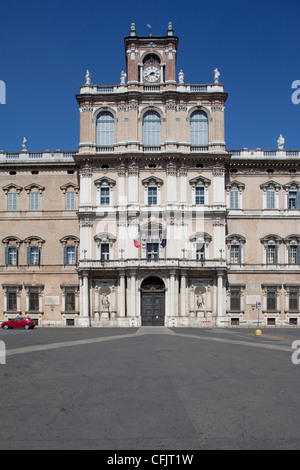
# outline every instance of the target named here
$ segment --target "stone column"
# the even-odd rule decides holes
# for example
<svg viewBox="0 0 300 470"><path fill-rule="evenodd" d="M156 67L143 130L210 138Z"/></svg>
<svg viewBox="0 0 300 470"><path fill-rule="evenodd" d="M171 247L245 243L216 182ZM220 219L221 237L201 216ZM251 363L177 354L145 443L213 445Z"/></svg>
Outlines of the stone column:
<svg viewBox="0 0 300 470"><path fill-rule="evenodd" d="M190 290L190 317L195 317L195 286L193 285L191 285Z"/></svg>
<svg viewBox="0 0 300 470"><path fill-rule="evenodd" d="M181 316L185 316L187 315L186 304L186 295L187 285L186 272L182 272L181 275L181 283L180 287L181 299Z"/></svg>
<svg viewBox="0 0 300 470"><path fill-rule="evenodd" d="M222 325L221 320L223 316L223 272L219 271L217 274L217 325L220 326Z"/></svg>
<svg viewBox="0 0 300 470"><path fill-rule="evenodd" d="M176 316L175 307L175 272L171 272L170 275L170 293L169 298L170 312L170 316Z"/></svg>
<svg viewBox="0 0 300 470"><path fill-rule="evenodd" d="M99 299L99 286L97 283L95 286L95 301L94 318L97 322L99 319L100 306Z"/></svg>
<svg viewBox="0 0 300 470"><path fill-rule="evenodd" d="M177 184L176 186L177 180L177 173L176 164L171 162L167 164L167 168L166 172L167 176L167 203L175 203L177 200Z"/></svg>
<svg viewBox="0 0 300 470"><path fill-rule="evenodd" d="M116 290L115 285L112 285L111 290L111 318L115 318L116 314Z"/></svg>
<svg viewBox="0 0 300 470"><path fill-rule="evenodd" d="M135 162L131 163L128 169L128 203L137 203L138 201L138 184L139 170L137 165L136 165Z"/></svg>
<svg viewBox="0 0 300 470"><path fill-rule="evenodd" d="M89 279L88 272L84 271L83 273L82 271L82 280L80 292L82 300L81 307L80 318L79 316L78 322L79 326L85 327L90 326L89 311Z"/></svg>
<svg viewBox="0 0 300 470"><path fill-rule="evenodd" d="M118 298L119 302L119 316L121 317L125 317L125 273L121 272L119 276L119 294Z"/></svg>

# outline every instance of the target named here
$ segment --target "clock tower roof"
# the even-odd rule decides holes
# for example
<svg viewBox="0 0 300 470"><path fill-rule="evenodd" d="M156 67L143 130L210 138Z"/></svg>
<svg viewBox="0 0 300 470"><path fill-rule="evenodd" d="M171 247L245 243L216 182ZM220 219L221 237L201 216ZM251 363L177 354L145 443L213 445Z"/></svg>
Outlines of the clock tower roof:
<svg viewBox="0 0 300 470"><path fill-rule="evenodd" d="M179 38L173 34L172 24L170 22L165 36L152 36L151 31L149 36L137 36L134 22L131 24L130 35L124 38L126 61L127 76L128 84L132 83L147 83L151 84L158 83L176 83L176 61Z"/></svg>

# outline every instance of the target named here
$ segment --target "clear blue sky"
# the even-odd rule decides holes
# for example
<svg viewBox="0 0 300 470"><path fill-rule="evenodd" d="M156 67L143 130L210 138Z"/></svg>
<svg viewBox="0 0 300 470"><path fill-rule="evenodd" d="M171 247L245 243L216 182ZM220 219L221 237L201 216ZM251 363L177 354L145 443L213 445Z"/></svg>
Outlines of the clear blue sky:
<svg viewBox="0 0 300 470"><path fill-rule="evenodd" d="M186 83L205 83L213 81L213 71L217 66L221 74L220 80L229 94L225 111L226 127L225 139L228 149L249 148L276 148L278 135L282 133L286 140L285 148L300 149L300 105L294 105L291 100L292 90L291 85L294 80L300 80L300 0L248 0L152 0L145 2L134 0L54 0L48 1L26 0L2 0L0 6L0 79L6 83L6 105L0 104L0 149L6 151L21 151L23 136L27 138L29 151L40 151L48 149L76 150L79 142L79 113L75 96L84 80L86 69L90 69L93 83L102 84L119 83L121 70L125 69L124 36L129 34L131 22L135 22L138 36L149 35L147 23L151 23L153 36L166 34L168 22L172 21L175 35L179 36L179 48L177 64L177 73L183 68Z"/></svg>

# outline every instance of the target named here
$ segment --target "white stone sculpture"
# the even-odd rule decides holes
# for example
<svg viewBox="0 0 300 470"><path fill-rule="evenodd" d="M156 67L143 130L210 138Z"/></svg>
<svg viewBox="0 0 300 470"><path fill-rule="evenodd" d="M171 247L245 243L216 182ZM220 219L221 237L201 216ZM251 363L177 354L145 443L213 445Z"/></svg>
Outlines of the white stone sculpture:
<svg viewBox="0 0 300 470"><path fill-rule="evenodd" d="M219 83L220 72L219 72L217 68L214 70L214 83Z"/></svg>
<svg viewBox="0 0 300 470"><path fill-rule="evenodd" d="M125 85L126 76L127 76L125 72L122 70L120 77L120 85Z"/></svg>
<svg viewBox="0 0 300 470"><path fill-rule="evenodd" d="M184 74L182 70L181 69L178 75L179 83L180 84L184 84Z"/></svg>
<svg viewBox="0 0 300 470"><path fill-rule="evenodd" d="M85 77L86 79L86 83L84 84L89 85L91 84L91 75L89 71L87 69Z"/></svg>
<svg viewBox="0 0 300 470"><path fill-rule="evenodd" d="M26 152L27 150L27 141L25 137L23 139L22 147L22 151Z"/></svg>
<svg viewBox="0 0 300 470"><path fill-rule="evenodd" d="M282 135L281 133L277 141L278 147L278 149L282 149L280 150L284 149L284 145L285 141L284 137Z"/></svg>

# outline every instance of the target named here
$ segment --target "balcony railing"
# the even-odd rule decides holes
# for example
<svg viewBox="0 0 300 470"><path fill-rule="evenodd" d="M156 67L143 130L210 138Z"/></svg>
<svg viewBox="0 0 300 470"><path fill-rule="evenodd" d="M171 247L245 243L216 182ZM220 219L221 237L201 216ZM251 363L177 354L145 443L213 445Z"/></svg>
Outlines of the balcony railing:
<svg viewBox="0 0 300 470"><path fill-rule="evenodd" d="M0 152L0 163L18 162L19 163L26 162L30 162L38 160L39 163L54 162L61 162L65 161L67 162L71 162L73 158L73 155L79 153L76 151L66 151L68 152L60 151L54 151L32 152L23 151L19 152Z"/></svg>
<svg viewBox="0 0 300 470"><path fill-rule="evenodd" d="M108 269L145 268L162 269L177 268L215 269L226 268L227 266L226 260L222 259L215 259L197 260L172 258L146 259L137 259L129 259L107 260L79 260L79 269Z"/></svg>
<svg viewBox="0 0 300 470"><path fill-rule="evenodd" d="M135 88L140 91L153 93L154 92L166 91L169 87L173 92L175 84L175 90L181 92L200 93L223 92L224 88L223 84L216 83L208 84L181 84L172 82L170 83L163 83L150 85L146 85L143 83L129 83L131 90ZM123 93L128 91L128 84L114 85L99 85L85 84L80 87L80 94L100 94Z"/></svg>
<svg viewBox="0 0 300 470"><path fill-rule="evenodd" d="M272 159L276 158L280 159L299 158L300 154L300 150L292 150L276 149L271 150L255 149L257 150L251 149L229 150L227 148L227 152L232 155L233 158L240 158L257 159L261 158L268 159Z"/></svg>

